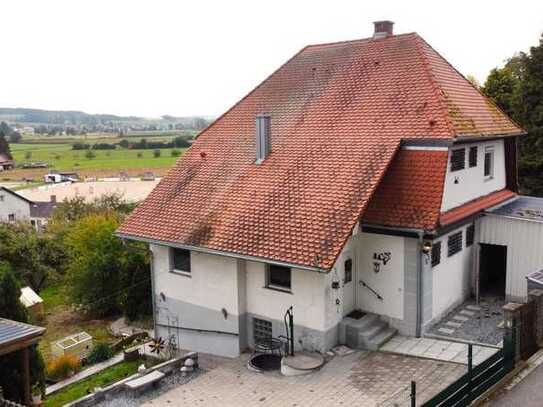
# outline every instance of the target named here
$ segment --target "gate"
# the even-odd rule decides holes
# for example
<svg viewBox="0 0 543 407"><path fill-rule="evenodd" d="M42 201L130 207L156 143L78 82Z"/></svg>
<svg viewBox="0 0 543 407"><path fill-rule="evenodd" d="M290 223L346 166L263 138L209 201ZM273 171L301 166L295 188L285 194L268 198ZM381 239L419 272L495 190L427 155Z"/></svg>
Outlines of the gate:
<svg viewBox="0 0 543 407"><path fill-rule="evenodd" d="M499 381L514 368L515 362L516 334L516 324L513 320L513 326L504 337L504 343L503 348L498 351L487 359L474 367L472 363L472 345L470 344L468 350L468 372L462 376L450 385L427 401L422 404L421 407L461 407L469 405L470 403ZM416 383L412 383L411 392L411 406L416 406Z"/></svg>

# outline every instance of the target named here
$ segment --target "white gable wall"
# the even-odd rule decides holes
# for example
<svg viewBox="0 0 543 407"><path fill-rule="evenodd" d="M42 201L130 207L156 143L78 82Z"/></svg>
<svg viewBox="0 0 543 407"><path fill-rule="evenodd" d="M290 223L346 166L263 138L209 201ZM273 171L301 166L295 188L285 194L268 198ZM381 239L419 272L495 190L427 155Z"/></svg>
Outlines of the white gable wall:
<svg viewBox="0 0 543 407"><path fill-rule="evenodd" d="M0 196L3 196L3 201L0 197L0 222L8 222L9 214L15 214L15 221L20 221L24 220L27 221L30 217L30 204L23 199L5 191L0 189Z"/></svg>
<svg viewBox="0 0 543 407"><path fill-rule="evenodd" d="M441 211L444 212L480 197L505 188L506 184L505 161L504 145L503 140L496 140L486 142L462 144L453 146L449 151L449 158L445 180ZM451 150L465 148L465 168L462 170L451 172L450 168ZM484 154L487 147L494 147L494 176L490 179L485 179L484 174ZM469 168L469 148L472 146L478 146L477 167Z"/></svg>

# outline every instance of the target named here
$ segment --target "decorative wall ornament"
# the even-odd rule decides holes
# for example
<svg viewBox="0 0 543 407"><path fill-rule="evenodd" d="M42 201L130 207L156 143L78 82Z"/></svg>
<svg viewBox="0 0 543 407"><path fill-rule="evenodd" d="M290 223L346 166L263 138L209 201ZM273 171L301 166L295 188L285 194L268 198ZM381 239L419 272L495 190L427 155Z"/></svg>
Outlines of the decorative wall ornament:
<svg viewBox="0 0 543 407"><path fill-rule="evenodd" d="M380 261L384 265L386 265L391 259L391 252L387 251L388 252L374 253L373 259L376 260Z"/></svg>

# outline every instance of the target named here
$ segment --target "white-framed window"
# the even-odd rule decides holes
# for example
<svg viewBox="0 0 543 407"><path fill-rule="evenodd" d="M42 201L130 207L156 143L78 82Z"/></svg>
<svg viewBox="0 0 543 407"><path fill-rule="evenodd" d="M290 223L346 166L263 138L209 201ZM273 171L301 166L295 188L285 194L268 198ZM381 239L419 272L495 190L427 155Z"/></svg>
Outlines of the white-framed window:
<svg viewBox="0 0 543 407"><path fill-rule="evenodd" d="M291 268L276 265L268 264L266 267L266 287L269 288L285 291L291 291Z"/></svg>
<svg viewBox="0 0 543 407"><path fill-rule="evenodd" d="M170 248L170 268L171 272L188 276L192 275L191 274L191 254L189 250L177 248Z"/></svg>
<svg viewBox="0 0 543 407"><path fill-rule="evenodd" d="M465 168L465 148L459 148L461 149L456 149L451 151L450 164L450 171L453 172L457 171L462 170Z"/></svg>
<svg viewBox="0 0 543 407"><path fill-rule="evenodd" d="M11 213L13 214L8 214L8 221L11 222L15 222L15 214Z"/></svg>
<svg viewBox="0 0 543 407"><path fill-rule="evenodd" d="M485 148L484 163L484 175L485 179L492 179L494 175L494 146L490 146Z"/></svg>
<svg viewBox="0 0 543 407"><path fill-rule="evenodd" d="M4 202L4 195L0 195L0 202Z"/></svg>

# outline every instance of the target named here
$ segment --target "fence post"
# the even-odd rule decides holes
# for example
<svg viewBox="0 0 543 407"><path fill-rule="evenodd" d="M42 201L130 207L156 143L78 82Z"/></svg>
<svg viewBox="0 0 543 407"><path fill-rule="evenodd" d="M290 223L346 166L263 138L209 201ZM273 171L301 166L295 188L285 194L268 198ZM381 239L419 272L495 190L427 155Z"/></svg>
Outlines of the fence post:
<svg viewBox="0 0 543 407"><path fill-rule="evenodd" d="M411 393L410 397L411 401L411 407L415 407L416 405L416 383L415 381L411 381Z"/></svg>
<svg viewBox="0 0 543 407"><path fill-rule="evenodd" d="M468 344L468 400L471 400L472 384L472 380L473 360L473 346L472 344Z"/></svg>

